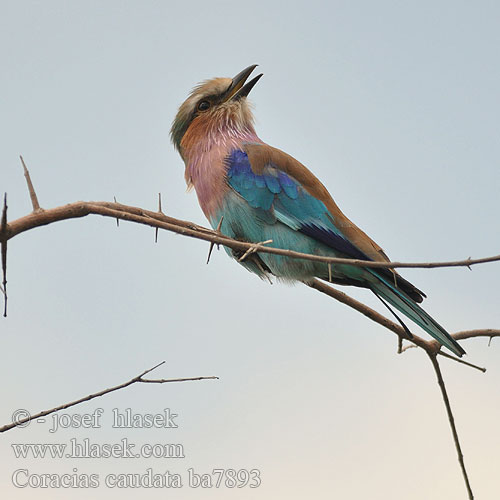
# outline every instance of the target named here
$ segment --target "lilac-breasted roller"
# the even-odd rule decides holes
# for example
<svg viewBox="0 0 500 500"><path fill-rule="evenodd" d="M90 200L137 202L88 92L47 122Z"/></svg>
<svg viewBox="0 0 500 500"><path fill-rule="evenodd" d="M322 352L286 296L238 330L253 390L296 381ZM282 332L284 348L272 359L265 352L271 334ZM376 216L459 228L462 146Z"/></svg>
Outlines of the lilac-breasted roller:
<svg viewBox="0 0 500 500"><path fill-rule="evenodd" d="M189 187L194 187L201 207L213 228L220 226L220 232L228 237L255 243L272 240L271 246L316 255L378 261L390 261L383 249L346 217L338 207L325 187L306 167L289 155L264 143L255 133L253 117L247 101L247 96L263 74L246 82L256 65L252 65L233 78L215 78L198 85L180 107L171 129L171 137L185 164L185 178ZM246 268L261 277L273 275L280 279L308 282L315 277L338 284L369 288L388 307L393 306L458 356L465 354L461 346L428 314L418 304L426 297L423 293L393 270L340 264L329 267L326 263L256 252L250 255L240 263ZM242 254L227 248L229 255L239 259ZM396 316L407 332L411 335L400 319Z"/></svg>

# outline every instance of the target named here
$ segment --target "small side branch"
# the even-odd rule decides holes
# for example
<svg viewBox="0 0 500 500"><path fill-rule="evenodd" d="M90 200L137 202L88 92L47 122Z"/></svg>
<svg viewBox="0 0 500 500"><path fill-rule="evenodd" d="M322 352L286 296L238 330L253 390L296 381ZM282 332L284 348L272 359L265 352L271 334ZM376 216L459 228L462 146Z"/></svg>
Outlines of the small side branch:
<svg viewBox="0 0 500 500"><path fill-rule="evenodd" d="M487 371L486 368L482 367L466 361L457 357L451 355L447 353L440 351L439 354L444 357L445 357L454 361L465 365L478 370L484 373Z"/></svg>
<svg viewBox="0 0 500 500"><path fill-rule="evenodd" d="M218 379L218 376L207 376L187 378L165 379L146 379L143 377L165 363L165 360L151 368L144 371L140 374L126 382L98 392L89 395L76 400L45 411L40 412L34 415L30 415L26 417L0 427L0 432L5 432L15 427L23 426L29 422L56 412L82 403L104 395L124 388L136 383L155 383L160 384L169 383Z"/></svg>
<svg viewBox="0 0 500 500"><path fill-rule="evenodd" d="M446 388L442 375L439 363L435 354L428 353L436 374L438 383L446 409L450 426L452 433L457 453L460 466L467 490L469 500L473 500L474 498L464 461L464 459L452 410Z"/></svg>
<svg viewBox="0 0 500 500"><path fill-rule="evenodd" d="M457 340L462 340L472 338L484 337L488 337L491 343L491 339L496 337L500 337L500 329L476 329L472 330L468 330L455 333L452 336Z"/></svg>

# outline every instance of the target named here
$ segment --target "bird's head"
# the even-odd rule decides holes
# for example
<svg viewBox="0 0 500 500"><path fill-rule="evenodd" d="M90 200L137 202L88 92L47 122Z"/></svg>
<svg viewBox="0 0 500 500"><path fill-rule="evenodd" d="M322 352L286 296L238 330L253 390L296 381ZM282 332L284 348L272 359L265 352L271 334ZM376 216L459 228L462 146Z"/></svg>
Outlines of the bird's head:
<svg viewBox="0 0 500 500"><path fill-rule="evenodd" d="M247 82L248 78L257 65L252 65L240 72L233 78L215 78L204 82L195 87L189 96L180 107L172 125L170 135L175 148L183 155L184 150L203 142L208 147L219 140L221 135L235 135L253 131L253 117L246 98L253 87L262 76L262 73Z"/></svg>

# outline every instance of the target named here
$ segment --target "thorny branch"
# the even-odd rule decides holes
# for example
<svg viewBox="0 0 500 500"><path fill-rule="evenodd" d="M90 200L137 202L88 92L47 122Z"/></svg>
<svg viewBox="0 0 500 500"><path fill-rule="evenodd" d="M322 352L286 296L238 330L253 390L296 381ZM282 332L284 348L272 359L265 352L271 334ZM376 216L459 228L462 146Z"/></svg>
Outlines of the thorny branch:
<svg viewBox="0 0 500 500"><path fill-rule="evenodd" d="M216 244L221 244L245 252L254 252L258 244L258 252L264 252L304 259L336 263L349 263L373 267L406 267L409 263L387 263L324 257L270 247L259 244L245 242L229 238L216 231L208 229L191 222L173 218L160 212L155 212L136 207L109 202L76 202L67 205L30 214L10 222L6 226L4 230L6 240L31 229L64 220L84 217L91 214L100 215L128 221L162 229L203 240ZM319 280L315 280L307 285L321 292L325 293L357 310L371 319L407 340L407 336L400 326L342 292ZM414 335L413 343L427 350L438 350L439 345L432 341L426 341ZM443 263L445 265L458 265L467 266L488 261L494 261L495 257ZM492 334L484 334L485 330L474 331L470 336L497 336L497 330L491 330ZM438 263L413 263L412 267L433 265ZM460 339L469 338L466 332L460 332Z"/></svg>
<svg viewBox="0 0 500 500"><path fill-rule="evenodd" d="M220 233L222 218L216 231L214 231L190 222L169 217L162 212L160 194L158 212L153 212L140 208L117 203L103 202L77 202L47 210L41 209L25 163L21 158L33 208L32 213L7 224L7 206L5 194L0 230L0 239L2 254L3 285L0 289L4 295L5 315L7 302L6 283L6 257L7 241L21 233L31 229L67 219L80 218L92 214L115 218L154 227L156 242L158 229L162 229L210 242L209 258L214 245L223 245L243 253L246 256L254 252L275 254L295 258L328 263L329 271L332 264L346 264L364 267L379 268L414 268L469 267L483 263L500 261L500 255L475 259L469 258L464 260L435 262L378 262L328 257L308 254L265 246L269 241L258 243L240 241L226 237ZM320 280L315 279L305 284L312 288L333 298L356 310L396 334L398 338L398 353L402 353L413 346L422 348L428 355L434 367L445 406L467 492L470 500L474 498L466 469L453 414L437 356L440 355L484 372L486 369L442 352L440 344L434 340L426 340L414 334L410 339L402 327L360 302ZM144 375L155 369L157 365L129 381L114 387L38 414L0 428L0 433L29 421L125 387L137 382L148 383L161 383L191 380L213 379L218 377L201 377L186 379L143 379ZM458 340L482 337L500 337L500 329L478 329L458 332L451 335ZM403 348L403 339L413 343Z"/></svg>
<svg viewBox="0 0 500 500"><path fill-rule="evenodd" d="M23 427L31 421L71 407L104 395L124 388L136 383L155 383L160 384L193 381L218 379L218 376L207 376L186 378L166 379L145 379L144 376L164 364L165 360L153 367L142 372L142 373L123 383L86 396L79 399L53 408L48 410L42 411L34 415L30 415L24 418L18 420L14 418L12 423L0 427L0 433L5 432L15 427Z"/></svg>
<svg viewBox="0 0 500 500"><path fill-rule="evenodd" d="M198 239L223 245L236 250L245 252L254 248L256 244L233 239L194 223L170 217L160 212L154 212L137 207L124 205L119 203L96 201L80 201L30 214L10 222L7 227L7 240L21 233L42 226L64 220L84 217L91 214L100 215L133 222L173 232ZM380 268L427 268L450 267L468 267L479 264L500 261L500 254L493 256L474 259L469 258L464 260L435 262L385 262L331 257L307 254L291 250L262 246L257 250L261 253L268 253L306 260L335 264L347 264L361 267Z"/></svg>

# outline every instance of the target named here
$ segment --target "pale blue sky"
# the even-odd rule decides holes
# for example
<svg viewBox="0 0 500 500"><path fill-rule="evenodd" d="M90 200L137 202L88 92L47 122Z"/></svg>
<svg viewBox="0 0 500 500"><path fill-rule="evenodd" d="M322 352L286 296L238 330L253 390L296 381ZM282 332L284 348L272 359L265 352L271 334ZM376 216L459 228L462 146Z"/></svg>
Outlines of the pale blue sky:
<svg viewBox="0 0 500 500"><path fill-rule="evenodd" d="M167 214L207 225L193 192L186 195L182 161L169 142L168 130L178 107L194 84L213 76L231 76L254 62L265 75L252 93L259 136L302 161L323 181L345 213L377 241L393 259L426 261L475 257L499 253L500 117L500 8L497 2L396 2L340 1L326 2L10 1L0 0L0 192L8 191L10 219L31 211L18 156L24 154L44 208L79 200L112 200L153 209L160 190ZM429 499L466 498L444 410L429 362L414 349L398 357L393 336L357 313L302 286L267 285L217 251L206 267L207 244L164 232L155 246L153 230L92 216L38 229L9 242L9 318L1 320L3 389L0 422L7 423L14 408L42 410L123 381L165 358L159 377L218 375L220 380L181 385L133 387L72 411L86 414L101 406L106 414L101 429L48 432L49 425L37 424L2 435L0 492L7 498L89 498L88 490L15 489L11 484L12 471L22 467L34 472L97 474L153 471L186 473L190 466L203 473L216 468L260 468L263 482L259 489L143 490L140 497L188 499ZM446 361L443 365L476 498L495 499L499 491L500 345L482 340L464 342L470 361L489 367L486 375ZM490 264L473 269L407 270L402 273L429 295L424 307L451 331L500 325L499 264ZM10 443L68 442L73 437L109 444L125 437L136 443L183 443L186 459L27 460L14 458ZM121 432L109 426L113 407L147 413L160 412L167 406L179 414L179 429ZM138 490L101 488L91 492L93 498L137 498ZM366 291L346 290L375 307L380 307Z"/></svg>

